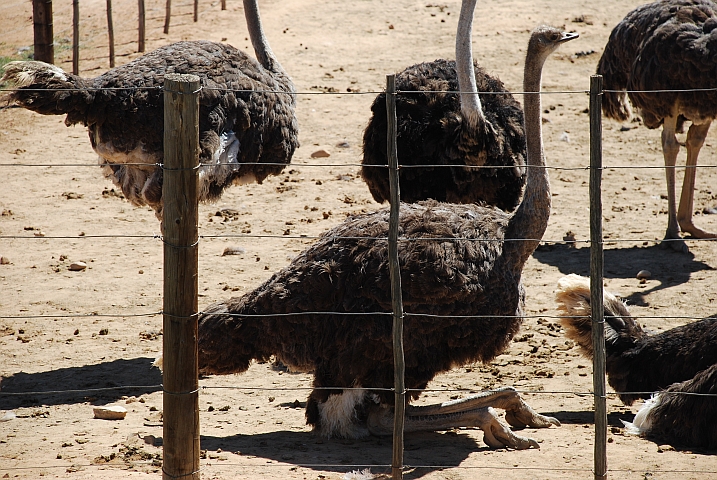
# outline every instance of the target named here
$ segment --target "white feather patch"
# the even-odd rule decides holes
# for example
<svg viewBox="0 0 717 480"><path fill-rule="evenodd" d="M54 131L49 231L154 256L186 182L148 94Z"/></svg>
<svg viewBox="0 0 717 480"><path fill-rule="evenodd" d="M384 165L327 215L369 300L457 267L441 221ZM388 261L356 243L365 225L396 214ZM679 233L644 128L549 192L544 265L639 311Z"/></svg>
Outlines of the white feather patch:
<svg viewBox="0 0 717 480"><path fill-rule="evenodd" d="M365 401L367 390L359 388L358 389L344 390L342 394L329 396L326 401L318 404L321 428L319 432L322 435L327 437L356 438L366 437L369 433L367 427L358 423L356 417L356 407Z"/></svg>
<svg viewBox="0 0 717 480"><path fill-rule="evenodd" d="M661 394L656 394L646 401L635 416L632 422L623 422L626 428L626 433L636 435L645 435L652 427L652 423L651 412L656 406L660 404L661 398Z"/></svg>

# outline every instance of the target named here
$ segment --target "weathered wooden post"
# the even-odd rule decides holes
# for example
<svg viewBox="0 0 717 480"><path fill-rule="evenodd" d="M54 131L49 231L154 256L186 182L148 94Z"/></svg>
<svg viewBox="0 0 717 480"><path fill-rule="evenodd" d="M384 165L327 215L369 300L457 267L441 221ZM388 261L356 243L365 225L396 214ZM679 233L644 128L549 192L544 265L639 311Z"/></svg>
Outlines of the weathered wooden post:
<svg viewBox="0 0 717 480"><path fill-rule="evenodd" d="M146 27L145 0L138 0L138 52L145 52Z"/></svg>
<svg viewBox="0 0 717 480"><path fill-rule="evenodd" d="M198 295L198 130L198 94L200 83L198 75L166 74L164 80L164 158L163 203L164 265L163 348L163 441L163 479L168 480L179 478L190 480L199 479L199 462L200 448L199 439L197 329Z"/></svg>
<svg viewBox="0 0 717 480"><path fill-rule="evenodd" d="M73 75L79 75L79 21L80 17L79 6L79 0L73 0L73 38L72 55Z"/></svg>
<svg viewBox="0 0 717 480"><path fill-rule="evenodd" d="M34 59L48 63L54 64L53 17L52 0L32 0L33 8L34 46Z"/></svg>
<svg viewBox="0 0 717 480"><path fill-rule="evenodd" d="M171 0L166 0L165 15L164 34L168 34L169 32L170 21L171 13Z"/></svg>
<svg viewBox="0 0 717 480"><path fill-rule="evenodd" d="M386 101L387 105L387 152L389 168L390 196L390 212L388 238L388 247L393 317L394 386L395 390L395 398L393 440L392 479L397 480L402 479L403 465L404 440L405 402L405 364L403 342L403 311L400 268L398 253L398 240L400 201L400 193L398 171L397 146L396 93L395 74L387 75Z"/></svg>
<svg viewBox="0 0 717 480"><path fill-rule="evenodd" d="M590 262L590 279L591 301L593 355L593 381L595 413L594 480L603 480L607 478L607 420L606 397L606 362L603 297L604 260L603 245L601 187L602 165L602 130L601 117L602 113L603 77L598 75L591 75L589 108L590 116L590 173L589 186L590 208L590 235L591 239Z"/></svg>
<svg viewBox="0 0 717 480"><path fill-rule="evenodd" d="M193 20L195 23L198 22L198 8L199 0L194 0L194 7L193 16Z"/></svg>
<svg viewBox="0 0 717 480"><path fill-rule="evenodd" d="M112 0L106 0L107 23L108 25L109 47L109 58L110 68L114 68L115 64L114 34L112 14Z"/></svg>

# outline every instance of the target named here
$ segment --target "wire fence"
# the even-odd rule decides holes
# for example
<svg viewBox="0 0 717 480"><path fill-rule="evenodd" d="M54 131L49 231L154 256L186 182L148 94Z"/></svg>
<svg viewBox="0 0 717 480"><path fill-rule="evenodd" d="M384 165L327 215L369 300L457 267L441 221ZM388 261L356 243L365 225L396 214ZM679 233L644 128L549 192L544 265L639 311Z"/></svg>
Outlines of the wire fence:
<svg viewBox="0 0 717 480"><path fill-rule="evenodd" d="M163 384L127 385L111 387L57 390L31 390L20 392L0 391L0 398L45 395L62 395L75 394L82 396L110 391L131 391L137 389L164 389ZM61 235L10 235L0 234L0 240L44 240L56 240L131 239L163 240L160 235L102 234L91 233L79 236ZM403 467L407 469L447 469L492 470L516 469L528 471L589 473L594 471L584 468L556 468L491 465L476 466L413 464L407 462ZM199 391L224 390L257 391L364 390L395 392L395 389L367 386L361 389L347 386L319 387L277 387L247 386L239 384L228 386L201 385ZM152 317L166 314L161 310L154 309L143 313L124 314L91 313L35 315L2 315L0 318L12 321L34 319L62 319L98 317L128 318L137 317ZM325 237L308 235L248 234L220 234L200 235L198 240L245 238L287 240L317 240ZM241 317L314 316L332 315L337 316L391 316L392 312L301 312L264 315L241 315ZM332 464L292 463L293 467L313 469L390 468L391 464ZM595 391L577 391L516 389L519 393L533 395L556 395L593 396ZM33 167L85 167L88 165L77 163L47 164L36 163L1 163L0 167L28 168ZM714 469L696 470L675 470L646 467L654 474L673 474L686 473L708 477L717 473ZM399 243L425 241L447 241L468 240L477 242L496 241L480 238L460 239L452 237L417 237L413 238L399 238ZM593 245L592 240L538 239L521 239L525 241L539 241L542 246L550 244L572 246L578 244ZM476 390L468 388L434 388L417 390L408 388L405 392L419 392L462 393L489 392L494 390ZM221 468L286 468L282 465L250 462L222 463ZM634 315L636 320L663 319L691 321L698 320L703 316L675 315L668 316ZM650 242L659 243L667 240L652 238L612 238L601 242L607 244ZM335 241L370 241L387 242L389 237L355 237L337 236L331 238ZM641 165L612 165L600 167L602 171L609 169L664 169L664 166ZM357 166L361 164L293 163L292 166L322 168ZM588 171L591 167L566 167L546 166L538 167L558 171ZM613 391L604 393L610 397L622 395L647 395L654 392L634 391L617 392ZM534 315L520 315L524 319L560 319L566 317L542 314ZM406 317L416 315L438 319L456 318L450 315L433 315L405 312ZM335 92L299 92L295 95L335 95ZM717 395L688 392L677 392L678 395L716 397ZM0 468L7 471L32 470L38 466ZM475 319L496 317L483 315L461 315L460 318ZM632 473L635 470L609 469L611 474ZM345 93L341 95L371 95L384 92L361 92ZM564 92L544 92L545 95L572 93L587 93L587 91L568 91ZM716 239L686 239L690 243L711 242ZM67 468L67 464L54 466L42 465L44 469ZM96 467L96 464L78 464L84 467ZM700 165L700 169L713 167L717 165ZM430 167L449 167L452 165L430 165ZM416 166L402 165L401 168L419 168ZM256 94L277 93L273 92L251 92ZM205 315L202 310L195 315ZM483 168L478 165L469 168ZM165 167L158 163L157 168ZM676 165L676 169L684 168Z"/></svg>

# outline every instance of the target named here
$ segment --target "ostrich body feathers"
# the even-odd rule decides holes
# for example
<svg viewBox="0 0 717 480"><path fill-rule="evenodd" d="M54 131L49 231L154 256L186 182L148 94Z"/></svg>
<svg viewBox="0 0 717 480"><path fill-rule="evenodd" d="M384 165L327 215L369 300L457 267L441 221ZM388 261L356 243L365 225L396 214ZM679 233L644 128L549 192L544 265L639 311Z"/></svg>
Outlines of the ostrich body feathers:
<svg viewBox="0 0 717 480"><path fill-rule="evenodd" d="M603 111L608 117L621 121L629 120L632 114L624 90L631 91L627 96L634 107L638 109L647 128L658 128L664 117L680 114L679 128L686 119L698 123L717 118L717 91L697 92L662 92L650 93L649 90L710 89L717 87L717 23L717 4L708 0L664 0L641 6L630 12L613 30L597 68L597 73L604 76L604 90L616 90L604 92Z"/></svg>
<svg viewBox="0 0 717 480"><path fill-rule="evenodd" d="M523 111L520 106L500 80L487 74L483 68L475 64L475 74L478 91L490 93L479 96L487 122L478 122L473 127L461 114L460 97L458 93L446 93L459 91L455 61L438 60L411 66L396 76L396 89L405 92L396 95L398 164L405 166L399 170L401 201L412 202L428 199L458 203L482 202L510 212L518 205L526 179L525 172L526 154ZM388 179L386 97L380 93L372 104L372 116L364 133L362 176L375 200L381 202L388 201L390 189ZM506 166L510 168L476 169L467 166ZM445 167L440 165L457 165L452 167Z"/></svg>
<svg viewBox="0 0 717 480"><path fill-rule="evenodd" d="M273 354L293 370L315 372L314 387L337 387L333 390L313 390L307 406L307 422L319 427L319 403L323 404L331 394L341 394L341 387L392 388L394 383L390 283L386 240L389 212L384 210L351 218L323 235L320 239L262 285L246 295L210 306L199 320L199 359L201 372L211 374L237 373L247 369L252 359L267 359ZM400 235L407 238L399 243L404 308L406 313L404 342L407 388L422 389L438 373L469 362L491 360L505 348L521 324L524 300L520 273L503 254L503 238L509 216L499 209L445 204L429 201L401 207ZM394 393L375 389L369 397L393 406ZM308 312L342 312L356 315L313 314ZM271 316L306 311L303 315ZM427 315L448 315L452 318L435 318ZM409 392L411 398L418 398L419 392ZM487 318L468 318L483 314Z"/></svg>
<svg viewBox="0 0 717 480"><path fill-rule="evenodd" d="M717 317L711 317L655 334L646 333L632 316L625 305L613 295L604 291L604 304L606 347L606 368L609 385L617 392L634 392L619 394L623 403L630 405L637 399L650 397L653 392L660 392L645 404L632 423L633 432L680 446L694 446L717 449L717 397L669 394L675 392L717 394ZM593 353L589 279L575 275L569 275L559 280L556 298L567 337L575 340L584 355L591 358Z"/></svg>
<svg viewBox="0 0 717 480"><path fill-rule="evenodd" d="M64 72L57 67L39 62L12 62L5 67L4 79L20 87L10 95L13 102L41 114L66 115L65 124L87 126L93 149L97 152L106 175L120 188L128 200L137 205L149 205L161 213L162 171L157 165L163 163L163 78L168 73L195 74L199 76L202 89L199 93L200 169L200 201L215 200L233 182L261 181L271 174L278 174L290 160L298 145L293 82L282 72L271 72L241 51L229 45L206 41L186 41L164 46L94 78L83 78Z"/></svg>

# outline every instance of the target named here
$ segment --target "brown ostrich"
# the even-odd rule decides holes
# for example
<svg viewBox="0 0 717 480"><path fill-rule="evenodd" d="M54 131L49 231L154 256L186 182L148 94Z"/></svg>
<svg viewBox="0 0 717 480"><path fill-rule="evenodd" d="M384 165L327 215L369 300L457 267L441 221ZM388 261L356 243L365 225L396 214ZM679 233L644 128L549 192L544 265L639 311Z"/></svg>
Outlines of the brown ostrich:
<svg viewBox="0 0 717 480"><path fill-rule="evenodd" d="M252 293L208 306L199 319L199 371L204 374L243 373L253 360L267 360L272 354L291 369L314 373L314 388L307 400L306 421L324 436L358 437L367 434L390 434L392 430L394 393L390 391L394 384L391 314L391 300L386 242L389 214L387 208L375 212L350 218L327 233ZM528 164L528 180L522 202L512 215L492 206L450 204L431 201L401 205L399 252L405 311L405 380L410 399L416 399L435 375L468 362L489 361L502 352L521 325L524 306L524 291L521 280L523 266L538 244L546 228L550 210L551 195L542 150L539 92L543 62L560 44L578 36L542 25L532 33L526 58L524 88L528 93L525 100ZM437 405L407 408L406 431L437 430L462 426L480 426L487 444L515 448L539 447L533 439L519 437L499 421L491 407L506 408L506 420L513 426L549 427L560 422L533 412L512 388Z"/></svg>
<svg viewBox="0 0 717 480"><path fill-rule="evenodd" d="M717 317L711 317L655 334L646 333L631 315L626 305L612 294L604 291L604 304L606 348L606 367L609 384L618 392L623 403L630 405L639 398L646 398L659 391L642 407L629 427L631 431L662 442L685 447L717 448ZM559 281L556 299L567 337L575 341L584 355L591 359L593 352L589 278L569 274Z"/></svg>
<svg viewBox="0 0 717 480"><path fill-rule="evenodd" d="M525 136L522 108L499 79L488 74L473 61L471 33L476 0L463 0L456 36L456 61L440 60L418 64L407 68L396 76L396 90L407 92L396 96L398 162L402 167L399 172L401 200L408 202L432 199L454 203L482 202L510 212L518 205L525 181ZM379 94L372 106L372 116L364 133L362 176L377 203L389 200L389 188L386 150L387 126L385 94ZM496 168L470 168L478 166Z"/></svg>
<svg viewBox="0 0 717 480"><path fill-rule="evenodd" d="M664 243L678 251L689 252L688 247L680 236L681 230L697 238L716 238L717 234L705 231L694 225L692 218L697 159L713 119L717 116L717 91L676 91L694 89L714 89L717 85L717 56L713 55L717 47L717 4L709 0L662 0L639 7L632 11L613 29L597 68L597 73L604 76L603 112L606 116L621 121L629 120L632 114L630 103L637 109L647 127L653 129L662 125L661 140L666 173L668 201L668 225ZM675 187L675 167L680 146L674 133L683 131L683 124L687 121L691 122L686 139L687 160L679 207L677 209Z"/></svg>
<svg viewBox="0 0 717 480"><path fill-rule="evenodd" d="M57 66L35 61L7 63L2 80L18 88L10 94L11 102L41 114L66 116L65 122L68 126L79 123L87 127L91 143L105 174L120 188L127 199L134 204L151 206L161 221L163 170L156 165L163 163L163 80L166 73L190 73L198 75L201 81L199 126L200 140L199 201L216 200L225 188L234 183L262 182L269 174L278 174L290 160L299 143L293 83L276 59L264 35L256 0L244 0L245 15L249 33L258 61L229 45L206 41L184 41L161 47L126 64L112 69L95 78L82 78L65 72ZM273 93L253 93L266 90Z"/></svg>

